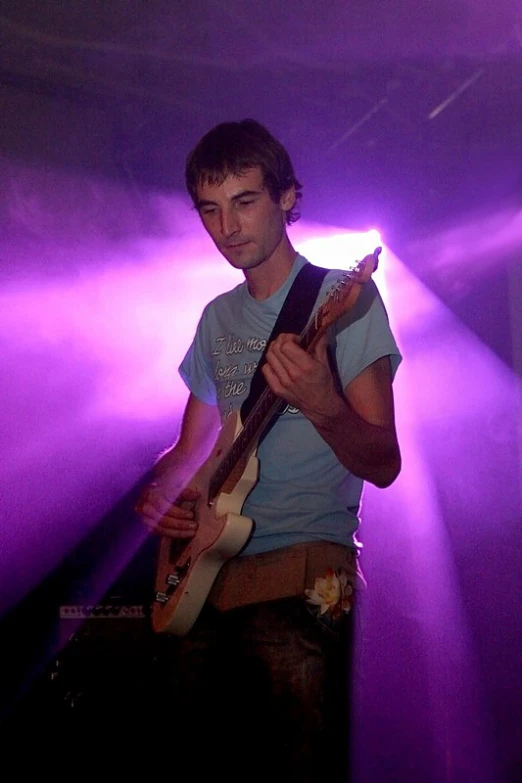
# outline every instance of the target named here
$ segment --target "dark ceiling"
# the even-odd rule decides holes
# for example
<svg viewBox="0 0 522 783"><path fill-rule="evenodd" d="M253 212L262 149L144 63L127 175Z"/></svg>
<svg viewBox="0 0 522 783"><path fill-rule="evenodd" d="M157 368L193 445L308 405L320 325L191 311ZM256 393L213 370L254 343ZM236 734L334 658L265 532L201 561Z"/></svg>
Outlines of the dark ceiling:
<svg viewBox="0 0 522 783"><path fill-rule="evenodd" d="M410 233L427 224L451 220L457 214L522 197L522 8L518 0L396 1L373 0L276 2L255 0L148 2L135 0L19 1L0 3L0 71L5 123L0 137L7 154L20 158L45 158L50 149L47 111L16 109L14 95L49 97L82 112L82 119L99 111L110 126L111 156L98 159L62 145L61 164L104 169L109 176L125 176L150 188L181 188L183 161L188 149L204 131L220 120L254 116L267 124L288 145L305 188L304 211L309 218L356 227L376 222L390 231Z"/></svg>

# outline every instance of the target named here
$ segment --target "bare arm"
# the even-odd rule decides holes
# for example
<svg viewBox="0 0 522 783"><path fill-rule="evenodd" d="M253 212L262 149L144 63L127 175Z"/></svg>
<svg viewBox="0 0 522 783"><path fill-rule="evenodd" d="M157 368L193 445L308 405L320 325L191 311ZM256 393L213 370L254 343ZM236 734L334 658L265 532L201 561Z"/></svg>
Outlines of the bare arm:
<svg viewBox="0 0 522 783"><path fill-rule="evenodd" d="M217 407L205 404L191 394L184 412L179 437L173 446L161 455L153 469L152 483L145 489L137 505L143 521L152 531L175 538L188 538L193 536L196 528L191 511L174 504L182 500L196 500L197 494L186 488L191 478L210 453L216 439L220 426L220 419Z"/></svg>
<svg viewBox="0 0 522 783"><path fill-rule="evenodd" d="M401 456L396 432L390 363L388 357L381 358L368 367L346 386L343 396L337 391L328 362L325 337L320 341L312 354L308 354L298 346L296 336L280 334L267 353L267 362L263 371L266 379L274 392L301 410L332 449L339 460L350 472L379 487L390 486L401 470Z"/></svg>
<svg viewBox="0 0 522 783"><path fill-rule="evenodd" d="M389 486L397 477L401 468L401 456L395 426L394 409L390 362L388 357L383 357L372 364L360 373L344 390L344 399L339 395L328 414L315 416L313 422L317 430L330 446L342 464L353 473L381 488Z"/></svg>

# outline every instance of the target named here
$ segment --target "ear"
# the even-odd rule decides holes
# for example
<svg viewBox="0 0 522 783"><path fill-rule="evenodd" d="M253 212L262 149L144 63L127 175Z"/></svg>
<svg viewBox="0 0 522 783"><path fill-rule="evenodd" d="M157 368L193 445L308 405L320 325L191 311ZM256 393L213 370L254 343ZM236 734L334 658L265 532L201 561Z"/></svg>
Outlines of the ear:
<svg viewBox="0 0 522 783"><path fill-rule="evenodd" d="M296 201L296 195L295 186L292 185L289 189L283 192L280 199L280 204L282 209L286 212L290 211L295 205Z"/></svg>

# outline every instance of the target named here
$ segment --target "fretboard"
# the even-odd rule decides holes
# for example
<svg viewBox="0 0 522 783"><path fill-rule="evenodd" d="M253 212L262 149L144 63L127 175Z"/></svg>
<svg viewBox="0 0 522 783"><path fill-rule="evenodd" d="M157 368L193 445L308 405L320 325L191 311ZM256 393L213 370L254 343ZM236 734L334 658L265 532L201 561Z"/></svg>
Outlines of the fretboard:
<svg viewBox="0 0 522 783"><path fill-rule="evenodd" d="M265 382L261 394L245 421L241 431L234 441L225 457L211 478L209 485L209 502L213 501L221 491L223 486L237 467L253 449L261 436L281 406L285 404L283 400L272 392L269 386ZM300 347L308 351L312 347L315 340L319 335L317 314L303 330L299 340Z"/></svg>

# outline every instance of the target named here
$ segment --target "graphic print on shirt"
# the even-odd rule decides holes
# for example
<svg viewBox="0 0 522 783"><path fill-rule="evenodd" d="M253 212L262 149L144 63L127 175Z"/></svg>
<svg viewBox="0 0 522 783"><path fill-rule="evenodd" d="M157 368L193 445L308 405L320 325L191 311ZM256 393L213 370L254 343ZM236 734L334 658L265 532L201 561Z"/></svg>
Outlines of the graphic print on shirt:
<svg viewBox="0 0 522 783"><path fill-rule="evenodd" d="M233 333L216 337L212 352L213 360L214 377L217 393L217 397L223 422L242 404L250 386L249 381L255 373L260 357L266 346L266 339L252 336L245 341ZM298 409L288 404L279 414L290 413L298 413Z"/></svg>
<svg viewBox="0 0 522 783"><path fill-rule="evenodd" d="M231 332L227 334L216 338L212 352L214 371L214 379L223 419L227 418L243 402L233 398L244 398L249 388L249 382L257 367L260 356L266 345L266 340L256 337L249 337L246 341ZM230 399L230 403L225 410L224 402Z"/></svg>

